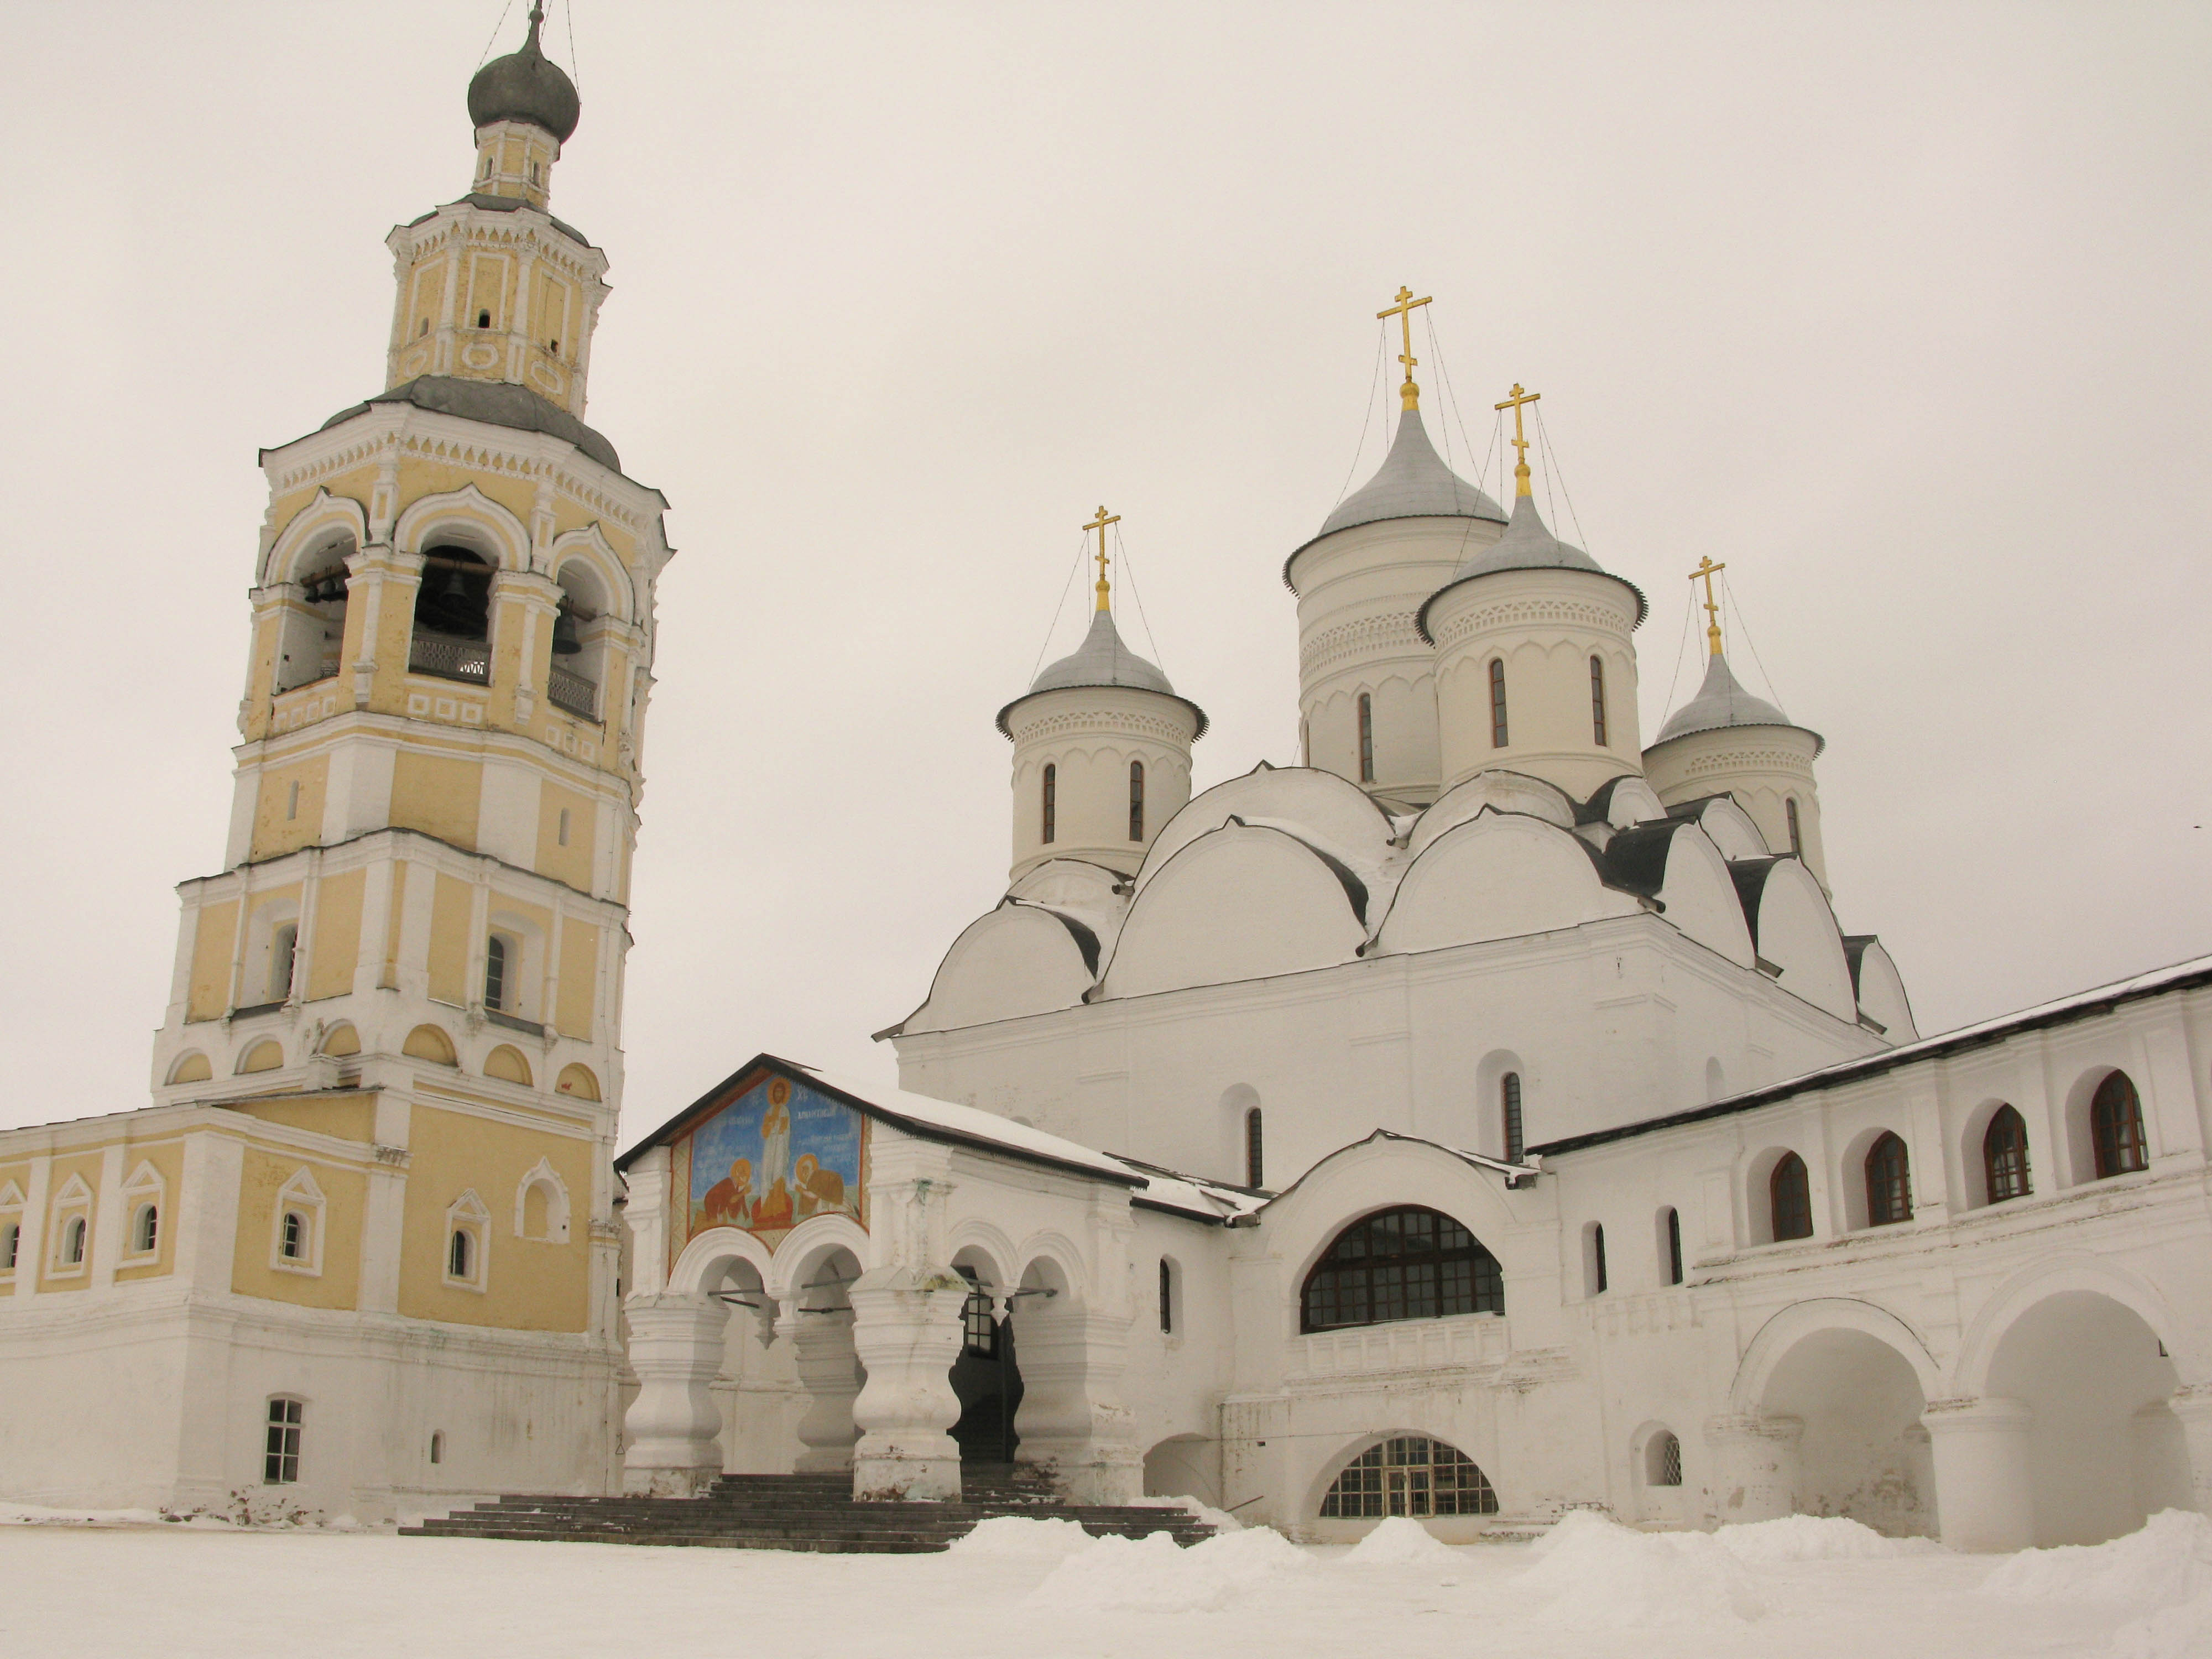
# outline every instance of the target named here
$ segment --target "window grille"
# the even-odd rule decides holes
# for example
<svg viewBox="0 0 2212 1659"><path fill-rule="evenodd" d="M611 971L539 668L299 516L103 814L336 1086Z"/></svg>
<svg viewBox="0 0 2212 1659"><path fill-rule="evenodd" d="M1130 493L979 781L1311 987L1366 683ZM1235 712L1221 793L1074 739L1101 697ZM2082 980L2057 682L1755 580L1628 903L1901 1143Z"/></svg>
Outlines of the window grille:
<svg viewBox="0 0 2212 1659"><path fill-rule="evenodd" d="M1303 1287L1301 1329L1308 1333L1393 1322L1477 1313L1504 1313L1502 1275L1498 1261L1462 1224L1449 1216L1424 1207L1403 1206L1369 1216L1343 1230L1312 1269Z"/></svg>
<svg viewBox="0 0 2212 1659"><path fill-rule="evenodd" d="M1042 788L1042 842L1049 844L1054 842L1056 832L1056 765L1048 763L1044 768Z"/></svg>
<svg viewBox="0 0 2212 1659"><path fill-rule="evenodd" d="M298 1480L304 1405L299 1400L279 1397L269 1401L264 1449L264 1483L269 1485L291 1484Z"/></svg>
<svg viewBox="0 0 2212 1659"><path fill-rule="evenodd" d="M1344 1519L1497 1514L1498 1506L1496 1492L1481 1470L1455 1446L1419 1437L1395 1437L1375 1446L1346 1466L1323 1498L1321 1516Z"/></svg>
<svg viewBox="0 0 2212 1659"><path fill-rule="evenodd" d="M1607 745L1607 726L1606 714L1603 664L1600 657L1593 655L1589 660L1594 738L1595 744L1601 748Z"/></svg>
<svg viewBox="0 0 2212 1659"><path fill-rule="evenodd" d="M1364 783L1375 781L1372 709L1370 695L1362 692L1358 700L1358 730L1359 781Z"/></svg>
<svg viewBox="0 0 2212 1659"><path fill-rule="evenodd" d="M496 934L487 939L484 975L484 1006L490 1011L504 1011L506 1005L507 951L506 941Z"/></svg>
<svg viewBox="0 0 2212 1659"><path fill-rule="evenodd" d="M1683 1484L1680 1442L1672 1431L1662 1431L1653 1437L1649 1452L1648 1485L1662 1487L1680 1487Z"/></svg>
<svg viewBox="0 0 2212 1659"><path fill-rule="evenodd" d="M1256 1107L1247 1110L1244 1125L1247 1186L1256 1188L1261 1187L1264 1170L1261 1111Z"/></svg>
<svg viewBox="0 0 2212 1659"><path fill-rule="evenodd" d="M1893 1133L1884 1133L1868 1152L1865 1166L1868 1199L1868 1223L1874 1226L1900 1224L1911 1218L1907 1152L1904 1141Z"/></svg>
<svg viewBox="0 0 2212 1659"><path fill-rule="evenodd" d="M2032 1188L2025 1124L2019 1112L2008 1104L2004 1104L1992 1116L1984 1138L1983 1147L1988 1202L1994 1204L2031 1194Z"/></svg>
<svg viewBox="0 0 2212 1659"><path fill-rule="evenodd" d="M970 1356L985 1358L995 1358L998 1352L999 1330L994 1315L992 1296L980 1286L975 1269L963 1267L957 1269L970 1285L963 1309L963 1352Z"/></svg>
<svg viewBox="0 0 2212 1659"><path fill-rule="evenodd" d="M1493 748L1508 747L1507 696L1504 668L1501 659L1492 659L1489 671Z"/></svg>
<svg viewBox="0 0 2212 1659"><path fill-rule="evenodd" d="M2096 1176L2100 1179L2147 1169L2147 1147L2138 1094L2130 1078L2115 1070L2100 1083L2093 1099L2091 1115Z"/></svg>
<svg viewBox="0 0 2212 1659"><path fill-rule="evenodd" d="M1128 837L1133 843L1144 840L1145 805L1145 769L1141 762L1133 761L1129 768L1129 813Z"/></svg>
<svg viewBox="0 0 2212 1659"><path fill-rule="evenodd" d="M1777 1243L1813 1237L1808 1172L1802 1158L1793 1152L1785 1153L1776 1165L1769 1179L1772 1237Z"/></svg>
<svg viewBox="0 0 2212 1659"><path fill-rule="evenodd" d="M1525 1155L1522 1115L1522 1083L1517 1073L1508 1073L1500 1079L1504 1154L1505 1161L1517 1164L1522 1162Z"/></svg>

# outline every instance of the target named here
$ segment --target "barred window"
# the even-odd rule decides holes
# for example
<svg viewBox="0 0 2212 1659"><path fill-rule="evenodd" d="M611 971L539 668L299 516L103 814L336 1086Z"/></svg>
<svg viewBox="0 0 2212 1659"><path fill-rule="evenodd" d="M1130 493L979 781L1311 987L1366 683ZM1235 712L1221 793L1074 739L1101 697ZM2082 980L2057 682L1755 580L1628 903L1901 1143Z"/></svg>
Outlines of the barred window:
<svg viewBox="0 0 2212 1659"><path fill-rule="evenodd" d="M1462 1224L1436 1210L1405 1206L1367 1216L1342 1231L1311 1271L1302 1291L1301 1329L1310 1333L1399 1321L1484 1312L1504 1313L1502 1277L1498 1261Z"/></svg>
<svg viewBox="0 0 2212 1659"><path fill-rule="evenodd" d="M1140 842L1144 839L1145 811L1145 769L1141 761L1132 761L1129 767L1129 807L1128 839L1133 842Z"/></svg>
<svg viewBox="0 0 2212 1659"><path fill-rule="evenodd" d="M1370 695L1364 692L1358 696L1357 708L1359 781L1364 783L1374 781L1375 776L1372 708Z"/></svg>
<svg viewBox="0 0 2212 1659"><path fill-rule="evenodd" d="M1683 1484L1680 1441L1672 1431L1662 1430L1652 1436L1646 1448L1646 1485L1657 1487L1680 1487Z"/></svg>
<svg viewBox="0 0 2212 1659"><path fill-rule="evenodd" d="M1984 1135L1983 1146L1988 1202L1994 1204L2032 1194L2025 1123L2018 1111L2008 1103L2000 1107L1991 1118Z"/></svg>
<svg viewBox="0 0 2212 1659"><path fill-rule="evenodd" d="M1607 743L1607 724L1606 715L1605 692L1603 664L1600 657L1593 655L1589 659L1594 737L1595 745L1604 747Z"/></svg>
<svg viewBox="0 0 2212 1659"><path fill-rule="evenodd" d="M298 1478L303 1418L303 1404L299 1400L277 1396L269 1401L264 1444L264 1484L275 1485L295 1483Z"/></svg>
<svg viewBox="0 0 2212 1659"><path fill-rule="evenodd" d="M1395 1437L1374 1446L1346 1467L1323 1498L1320 1511L1322 1517L1346 1519L1496 1514L1499 1506L1495 1491L1480 1468L1454 1446L1420 1437Z"/></svg>
<svg viewBox="0 0 2212 1659"><path fill-rule="evenodd" d="M1525 1158L1521 1079L1516 1073L1506 1073L1500 1084L1504 1154L1504 1161L1518 1164Z"/></svg>
<svg viewBox="0 0 2212 1659"><path fill-rule="evenodd" d="M505 1009L507 972L507 948L506 941L495 933L487 939L484 976L483 1005L487 1010L500 1011Z"/></svg>

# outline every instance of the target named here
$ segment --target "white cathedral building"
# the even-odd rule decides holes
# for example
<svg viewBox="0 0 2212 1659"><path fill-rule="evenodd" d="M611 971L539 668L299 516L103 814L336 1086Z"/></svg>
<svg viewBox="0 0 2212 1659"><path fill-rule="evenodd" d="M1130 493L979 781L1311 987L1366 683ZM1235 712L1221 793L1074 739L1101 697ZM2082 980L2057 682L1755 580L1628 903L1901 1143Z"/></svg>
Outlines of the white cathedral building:
<svg viewBox="0 0 2212 1659"><path fill-rule="evenodd" d="M1029 1463L1089 1502L1183 1494L1303 1538L1340 1538L1402 1513L1455 1539L1539 1524L1580 1505L1665 1527L1824 1512L1972 1549L2106 1539L2170 1504L2212 1510L2212 957L1925 1039L1888 952L1837 923L1814 768L1823 740L1737 683L1715 617L1703 685L1646 744L1638 725L1638 590L1543 524L1523 453L1510 512L1450 471L1423 428L1412 348L1388 459L1283 564L1298 608L1304 760L1191 793L1204 711L1121 641L1103 556L1088 636L996 714L1012 750L1010 886L948 949L919 1007L890 1029L902 1087L854 1085L763 1053L617 1158L622 973L665 504L580 418L605 257L547 210L550 169L578 122L574 88L542 54L531 36L471 85L477 171L467 194L392 234L399 285L385 392L262 458L270 482L226 867L186 884L173 1002L155 1046L153 1105L0 1135L0 1498L205 1507L256 1498L376 1518L503 1491L694 1494L726 1472L851 1471L857 1498L951 1498L968 1464Z"/></svg>

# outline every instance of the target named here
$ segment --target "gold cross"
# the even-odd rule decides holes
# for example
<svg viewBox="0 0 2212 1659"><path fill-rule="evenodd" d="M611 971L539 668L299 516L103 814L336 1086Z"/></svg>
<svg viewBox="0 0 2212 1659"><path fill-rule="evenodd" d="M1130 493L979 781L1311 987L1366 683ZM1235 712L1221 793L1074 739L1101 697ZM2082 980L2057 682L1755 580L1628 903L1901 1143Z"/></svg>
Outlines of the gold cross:
<svg viewBox="0 0 2212 1659"><path fill-rule="evenodd" d="M1395 306L1376 313L1378 320L1397 316L1401 320L1402 351L1399 360L1405 368L1405 378L1401 386L1401 407L1407 410L1418 410L1419 388L1413 378L1413 369L1418 361L1412 353L1410 333L1410 310L1431 303L1433 296L1414 299L1411 289L1402 286L1396 295Z"/></svg>
<svg viewBox="0 0 2212 1659"><path fill-rule="evenodd" d="M1516 383L1508 399L1493 406L1500 411L1511 407L1516 416L1516 436L1511 441L1518 453L1516 471L1516 496L1531 496L1530 471L1526 460L1526 451L1529 445L1524 435L1522 406L1540 399L1541 393L1527 392L1519 383Z"/></svg>
<svg viewBox="0 0 2212 1659"><path fill-rule="evenodd" d="M1094 520L1083 526L1085 532L1097 531L1099 539L1098 550L1095 556L1099 567L1099 578L1096 586L1097 611L1109 611L1109 586L1107 577L1109 557L1106 550L1106 526L1121 522L1121 515L1109 515L1102 503Z"/></svg>
<svg viewBox="0 0 2212 1659"><path fill-rule="evenodd" d="M1713 594L1712 576L1726 568L1724 563L1716 563L1707 556L1701 556L1700 566L1690 573L1690 579L1694 581L1703 578L1705 586L1705 607L1709 614L1708 633L1711 655L1717 657L1723 655L1722 630L1717 620L1718 608Z"/></svg>

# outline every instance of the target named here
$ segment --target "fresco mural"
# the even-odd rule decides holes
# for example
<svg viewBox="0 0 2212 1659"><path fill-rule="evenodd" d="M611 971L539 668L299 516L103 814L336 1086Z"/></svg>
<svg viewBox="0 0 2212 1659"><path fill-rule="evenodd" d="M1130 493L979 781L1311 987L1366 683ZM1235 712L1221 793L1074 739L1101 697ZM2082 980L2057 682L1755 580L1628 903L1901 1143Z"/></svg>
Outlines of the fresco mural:
<svg viewBox="0 0 2212 1659"><path fill-rule="evenodd" d="M714 1110L673 1147L677 1189L686 1195L684 1239L718 1225L754 1232L772 1246L781 1235L817 1214L843 1213L865 1226L864 1194L866 1119L863 1114L787 1078L771 1074Z"/></svg>

